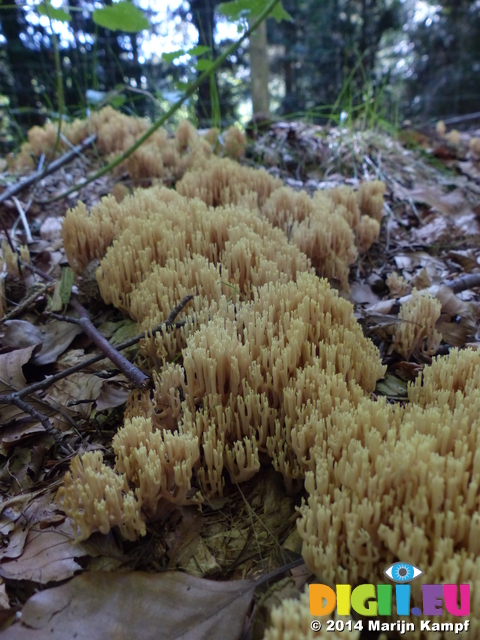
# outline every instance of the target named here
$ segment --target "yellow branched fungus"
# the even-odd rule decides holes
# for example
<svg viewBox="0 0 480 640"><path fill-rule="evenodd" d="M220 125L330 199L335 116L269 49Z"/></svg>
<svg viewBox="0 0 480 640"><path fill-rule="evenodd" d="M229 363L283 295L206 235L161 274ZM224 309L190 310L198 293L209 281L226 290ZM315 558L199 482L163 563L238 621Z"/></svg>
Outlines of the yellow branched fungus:
<svg viewBox="0 0 480 640"><path fill-rule="evenodd" d="M65 474L64 485L58 491L57 498L64 511L72 518L77 528L76 535L78 541L88 538L95 530L105 534L109 532L111 528L118 526L123 538L133 540L146 533L145 525L140 512L141 506L133 493L129 488L126 476L117 473L103 463L103 457L99 451L86 453L72 460L69 472Z"/></svg>
<svg viewBox="0 0 480 640"><path fill-rule="evenodd" d="M306 474L305 485L310 497L302 506L299 531L303 539L303 555L309 567L325 583L331 585L346 583L354 585L381 582L383 569L395 561L409 562L425 570L425 583L473 583L471 613L479 610L480 561L479 557L480 457L480 356L479 352L452 350L450 356L436 359L409 390L410 404L403 409L365 398L350 412L333 411L323 424L323 435L312 450L316 468ZM480 619L472 619L467 636L475 639L480 631ZM412 600L421 603L421 581L412 582ZM423 637L418 626L411 638Z"/></svg>
<svg viewBox="0 0 480 640"><path fill-rule="evenodd" d="M350 620L342 618L343 623L342 630L335 630L334 620L325 617L311 616L310 611L310 605L308 585L299 599L284 599L279 607L274 607L271 613L271 623L265 632L263 640L358 640L360 636L360 631L349 630L347 624L349 621L353 629L355 623ZM321 627L318 631L312 628L312 623L316 624L320 621ZM329 619L332 624L334 631L330 630L328 626Z"/></svg>
<svg viewBox="0 0 480 640"><path fill-rule="evenodd" d="M414 289L409 300L402 304L398 316L399 323L395 325L393 348L407 360L415 351L424 355L435 355L442 338L442 334L435 330L435 325L441 314L441 302L427 291L418 291Z"/></svg>
<svg viewBox="0 0 480 640"><path fill-rule="evenodd" d="M386 284L389 289L390 297L395 298L401 297L405 295L410 292L411 286L404 277L400 275L396 272L388 273L386 280Z"/></svg>
<svg viewBox="0 0 480 640"><path fill-rule="evenodd" d="M28 133L28 142L22 145L21 153L13 161L14 167L32 166L32 154L39 156L43 153L50 156L56 148L62 152L70 145L77 145L93 132L97 136L95 144L99 152L109 158L116 156L128 149L146 132L150 125L147 119L128 116L108 106L95 113L87 120L76 120L62 125L62 137L57 141L58 127L55 123L48 123L43 127L33 127ZM133 179L145 179L160 178L164 182L174 183L189 169L203 165L213 153L213 148L208 135L202 138L188 121L181 121L174 136L169 136L165 130L158 130L146 140L144 144L118 168L120 172L128 171ZM224 145L221 153L237 159L243 154L246 142L242 132L233 127L224 132Z"/></svg>

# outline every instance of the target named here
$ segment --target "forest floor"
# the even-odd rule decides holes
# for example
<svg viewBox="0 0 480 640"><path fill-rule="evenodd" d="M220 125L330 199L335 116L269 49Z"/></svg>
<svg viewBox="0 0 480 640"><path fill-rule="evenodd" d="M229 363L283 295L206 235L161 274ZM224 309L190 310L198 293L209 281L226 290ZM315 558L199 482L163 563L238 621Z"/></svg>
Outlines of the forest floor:
<svg viewBox="0 0 480 640"><path fill-rule="evenodd" d="M46 313L48 300L64 291L58 282L67 263L59 232L64 212L80 198L89 208L110 191L119 178L108 175L64 199L44 204L92 172L97 159L86 150L60 169L0 203L1 240L28 244L34 272L20 263L16 277L0 273L6 287L6 314L0 324L0 394L11 396L11 402L0 404L0 625L5 638L112 638L135 637L128 630L142 629L138 637L156 637L145 618L147 611L163 621L161 638L233 638L233 627L242 632L234 637L262 638L270 608L286 597L299 593L312 576L301 562L301 546L295 523L303 494L287 495L281 477L270 469L235 487L226 498L204 506L202 511L191 507L174 510L164 522L150 525L147 536L135 542L125 542L114 531L106 536L96 533L84 542L74 544L72 524L55 502L55 494L75 454L100 449L112 461L111 440L120 423L132 383L104 359L43 387L46 377L69 369L88 354L89 358L101 353L79 326L58 312ZM241 163L264 168L294 189L313 191L343 185L357 186L363 181L381 179L387 186L380 240L350 268L350 291L340 293L352 303L361 326L378 347L388 371L374 392L398 403L406 400L407 386L432 359L419 347L406 357L395 352L392 338L401 305L415 288L429 291L441 302L442 312L436 326L443 339L436 353L445 355L453 347L480 346L480 130L456 132L402 130L395 138L381 131L328 128L293 122L276 122L254 136ZM95 308L94 323L104 337L116 345L136 335L136 325L112 307ZM3 166L0 183L6 190L22 177ZM138 346L133 344L126 353L129 359L138 358ZM36 383L41 385L20 397L14 393Z"/></svg>

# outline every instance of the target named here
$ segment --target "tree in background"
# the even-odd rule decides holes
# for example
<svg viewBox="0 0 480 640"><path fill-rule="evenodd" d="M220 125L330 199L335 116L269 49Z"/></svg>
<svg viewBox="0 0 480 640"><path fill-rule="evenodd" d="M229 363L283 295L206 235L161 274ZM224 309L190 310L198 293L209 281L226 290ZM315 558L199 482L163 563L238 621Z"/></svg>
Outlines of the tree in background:
<svg viewBox="0 0 480 640"><path fill-rule="evenodd" d="M264 21L257 30L250 38L249 53L250 51L250 82L252 102L252 111L254 116L268 117L270 113L269 78L269 72L268 49L266 21Z"/></svg>
<svg viewBox="0 0 480 640"><path fill-rule="evenodd" d="M480 87L477 78L480 67L480 6L477 0L440 0L419 2L410 0L284 0L283 5L292 21L267 21L267 44L259 37L250 43L252 92L256 111L268 111L268 68L266 51L277 52L270 62L270 77L283 87L279 113L292 116L308 114L315 119L329 118L334 104L338 111L359 109L383 82L389 83L383 95L404 96L403 115L440 115L478 110ZM209 48L202 61L195 55L170 62L158 55L146 61L140 57L141 35L107 29L94 23L87 0L69 0L71 20L67 37L61 38L60 49L66 102L70 116L85 114L87 90L116 91L116 105L140 115L148 114L154 117L175 100L185 83L194 80L211 58L230 42L215 43L215 29L219 14L219 0L190 0L168 15L181 19L181 25L192 24L198 33L198 45ZM50 29L44 19L32 18L33 8L8 5L0 14L3 41L0 45L0 94L10 97L10 107L30 114L24 124L29 126L41 120L42 114L55 113L57 106L53 50ZM239 106L247 99L249 67L248 51L241 47L226 63L213 79L201 86L195 102L189 103L190 115L196 115L199 126L210 126L213 114L224 126L237 119ZM419 19L419 7L426 9L424 18ZM111 0L105 0L104 5L114 7ZM237 0L240 5L248 4L248 0Z"/></svg>
<svg viewBox="0 0 480 640"><path fill-rule="evenodd" d="M39 56L41 45L46 35L41 26L36 33L36 37L28 37L29 28L25 16L25 11L20 7L10 5L0 12L0 22L2 33L5 39L4 52L4 63L0 70L0 80L2 93L10 97L10 105L17 112L17 116L22 118L27 127L40 123L44 120L39 112L42 106L40 98L42 91L42 78L46 67L51 66L45 62L49 62L53 68L53 62ZM30 36L34 35L30 27Z"/></svg>
<svg viewBox="0 0 480 640"><path fill-rule="evenodd" d="M293 19L290 23L270 24L269 36L271 43L283 46L285 54L275 62L274 69L282 69L285 85L285 94L280 111L285 114L310 112L314 115L322 105L333 106L346 82L349 82L354 103L361 101L365 83L374 81L374 71L382 37L385 32L400 25L400 0L325 0L321 2L313 0L286 0L284 6Z"/></svg>
<svg viewBox="0 0 480 640"><path fill-rule="evenodd" d="M215 43L214 39L215 19L215 9L220 0L189 0L192 21L196 28L198 33L198 46L208 46L212 53L213 58L215 55ZM198 97L196 105L196 112L199 123L206 125L210 121L212 114L212 92L213 84L217 82L216 74L210 81L203 83L199 88Z"/></svg>
<svg viewBox="0 0 480 640"><path fill-rule="evenodd" d="M457 115L479 111L480 101L480 84L478 80L480 72L480 4L474 0L443 0L431 4L430 11L426 11L422 19L410 22L409 36L413 45L414 59L411 77L407 80L406 101L408 115L437 116Z"/></svg>

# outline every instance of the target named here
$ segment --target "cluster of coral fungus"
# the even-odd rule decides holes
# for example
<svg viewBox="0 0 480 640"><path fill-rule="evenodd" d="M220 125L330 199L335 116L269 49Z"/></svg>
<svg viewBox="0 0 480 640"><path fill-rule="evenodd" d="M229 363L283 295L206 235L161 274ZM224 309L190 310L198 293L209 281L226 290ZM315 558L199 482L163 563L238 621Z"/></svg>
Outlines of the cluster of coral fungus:
<svg viewBox="0 0 480 640"><path fill-rule="evenodd" d="M306 563L322 582L355 584L381 582L383 569L398 559L422 567L429 583L470 583L480 588L479 535L480 523L480 354L468 350L437 359L409 389L409 403L403 408L369 396L385 370L376 347L364 337L351 306L332 289L325 277L347 288L349 265L378 238L384 185L377 182L365 185L356 193L346 187L310 195L289 189L267 173L243 167L230 159L204 158L203 164L184 165L175 191L161 187L139 190L120 201L108 196L89 212L81 203L67 214L62 231L69 263L80 275L94 258L101 262L96 275L102 298L134 318L148 334L141 349L155 376L154 392L132 394L123 426L114 438L115 468L106 465L98 451L75 459L58 495L64 509L75 520L79 540L117 526L127 540L145 533L145 521L162 517L173 504L193 504L224 493L228 484L248 480L259 470L261 461L270 460L292 490L304 485L308 495L301 508L298 523ZM420 332L416 311L434 317L438 311L429 297L414 292L411 305L403 307L405 321L394 337L399 353L421 346L425 353L433 353L439 338L432 325ZM306 598L275 613L268 638L300 637L309 624ZM178 329L151 332L188 293L194 296ZM194 136L180 132L186 155L195 147ZM473 587L472 612L480 611L480 589ZM473 620L467 637L478 637L480 620ZM412 599L418 599L420 584L413 583Z"/></svg>

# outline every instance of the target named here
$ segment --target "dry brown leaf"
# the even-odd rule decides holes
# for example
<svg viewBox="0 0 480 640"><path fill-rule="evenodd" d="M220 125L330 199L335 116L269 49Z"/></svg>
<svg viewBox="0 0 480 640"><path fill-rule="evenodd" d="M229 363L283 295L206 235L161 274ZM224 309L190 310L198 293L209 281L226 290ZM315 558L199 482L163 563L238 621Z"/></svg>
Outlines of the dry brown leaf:
<svg viewBox="0 0 480 640"><path fill-rule="evenodd" d="M457 165L460 171L473 181L480 181L480 166L478 162L464 161L466 162L458 162Z"/></svg>
<svg viewBox="0 0 480 640"><path fill-rule="evenodd" d="M31 358L33 352L36 348L36 344L21 349L17 349L8 353L0 354L0 392L7 392L20 389L26 386L26 380L23 374L22 368Z"/></svg>
<svg viewBox="0 0 480 640"><path fill-rule="evenodd" d="M462 347L465 345L466 339L470 332L469 327L462 323L447 322L441 319L436 324L436 329L442 333L443 342L453 347Z"/></svg>
<svg viewBox="0 0 480 640"><path fill-rule="evenodd" d="M64 640L72 637L78 640L104 640L110 638L130 640L137 637L143 640L237 640L240 636L255 587L255 581L216 582L198 578L177 572L166 572L162 574L94 572L88 572L71 580L66 584L39 592L29 599L23 608L21 620L4 632L4 640Z"/></svg>
<svg viewBox="0 0 480 640"><path fill-rule="evenodd" d="M45 432L44 428L38 420L34 420L30 419L17 420L12 424L3 427L0 432L0 440L6 449L22 440L23 439L35 433Z"/></svg>
<svg viewBox="0 0 480 640"><path fill-rule="evenodd" d="M45 495L41 495L24 493L4 501L0 506L0 533L2 537L2 548L0 552L0 558L16 558L20 556L24 548L27 535L29 530L38 520L34 515L35 511L42 508L42 506L50 501L49 497Z"/></svg>
<svg viewBox="0 0 480 640"><path fill-rule="evenodd" d="M467 317L471 316L473 311L470 303L463 301L455 295L451 288L445 285L433 285L427 289L430 294L438 299L442 304L442 313L451 316L460 316ZM397 301L401 304L405 304L411 297L411 293L410 295L404 296Z"/></svg>
<svg viewBox="0 0 480 640"><path fill-rule="evenodd" d="M42 344L42 333L40 327L24 320L8 320L3 323L7 327L3 339L4 346L9 346L16 349Z"/></svg>
<svg viewBox="0 0 480 640"><path fill-rule="evenodd" d="M106 409L112 409L125 403L131 391L131 384L124 375L120 374L118 375L103 381L104 383L96 400L96 407L97 411L102 411Z"/></svg>
<svg viewBox="0 0 480 640"><path fill-rule="evenodd" d="M80 372L71 375L67 378L59 381L46 392L45 400L64 407L68 407L68 411L80 415L85 418L89 416L93 407L100 411L113 408L121 405L125 402L131 390L131 385L124 376L120 374L108 379L101 378L92 373L84 373ZM80 402L69 407L67 403L75 403Z"/></svg>
<svg viewBox="0 0 480 640"><path fill-rule="evenodd" d="M53 581L61 581L70 577L82 567L73 559L85 555L85 550L79 545L73 543L74 534L70 523L67 519L60 526L43 529L37 526L30 529L27 535L22 553L17 559L4 559L0 567L0 577L17 580L30 580L44 584Z"/></svg>
<svg viewBox="0 0 480 640"><path fill-rule="evenodd" d="M428 276L433 282L437 282L441 279L448 277L449 273L445 263L441 260L432 256L425 251L419 251L417 252L397 254L394 259L396 265L399 270L405 271L413 273L416 269L424 268Z"/></svg>
<svg viewBox="0 0 480 640"><path fill-rule="evenodd" d="M424 244L431 244L440 242L445 240L451 232L450 228L451 226L447 218L440 215L436 215L425 224L417 229L412 229L412 234L416 242Z"/></svg>
<svg viewBox="0 0 480 640"><path fill-rule="evenodd" d="M348 300L353 303L362 304L367 303L371 304L375 303L379 301L379 297L373 292L371 286L366 282L353 282L350 287L350 292L348 296Z"/></svg>
<svg viewBox="0 0 480 640"><path fill-rule="evenodd" d="M8 597L6 590L5 584L0 578L0 609L9 609L10 605Z"/></svg>
<svg viewBox="0 0 480 640"><path fill-rule="evenodd" d="M452 316L459 316L466 317L472 315L472 306L467 302L463 301L455 295L451 288L445 285L432 285L428 290L433 295L442 303L442 313Z"/></svg>
<svg viewBox="0 0 480 640"><path fill-rule="evenodd" d="M445 257L445 260L450 260L460 265L464 272L472 272L478 269L479 267L475 253L472 249L463 250L449 251Z"/></svg>
<svg viewBox="0 0 480 640"><path fill-rule="evenodd" d="M395 193L396 197L402 200L412 200L413 202L426 204L447 216L452 215L461 215L469 206L465 199L463 192L459 188L445 194L440 188L427 185L423 185L410 190L402 187L397 183L395 187Z"/></svg>
<svg viewBox="0 0 480 640"><path fill-rule="evenodd" d="M11 320L6 322L7 328L4 339L4 343L8 346L26 346L30 345L41 344L41 349L38 354L32 358L32 363L38 366L49 364L55 362L58 356L66 350L73 340L82 330L78 325L67 322L59 321L55 320L40 327L23 320Z"/></svg>
<svg viewBox="0 0 480 640"><path fill-rule="evenodd" d="M383 300L371 305L365 309L365 315L374 317L375 315L385 316L391 313L395 305L398 304L396 299L386 299L388 300Z"/></svg>
<svg viewBox="0 0 480 640"><path fill-rule="evenodd" d="M63 379L58 382L48 390L45 399L49 402L53 401L66 408L69 402L87 401L95 401L99 396L103 385L106 381L90 373L83 373L79 372L71 375L67 378ZM77 413L86 418L90 415L92 407L91 402L88 402L69 407L68 410Z"/></svg>

